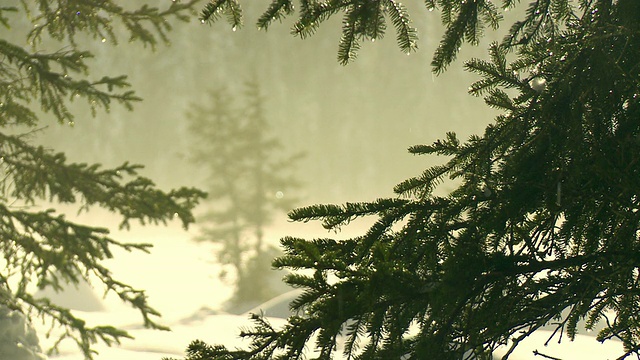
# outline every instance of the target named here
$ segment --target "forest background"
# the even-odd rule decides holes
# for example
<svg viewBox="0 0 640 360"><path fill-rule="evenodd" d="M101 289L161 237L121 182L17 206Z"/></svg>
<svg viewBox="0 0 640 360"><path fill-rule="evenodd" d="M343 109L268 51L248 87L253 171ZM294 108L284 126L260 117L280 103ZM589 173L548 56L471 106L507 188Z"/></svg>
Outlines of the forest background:
<svg viewBox="0 0 640 360"><path fill-rule="evenodd" d="M106 167L125 160L146 165L143 174L151 178L162 188L181 186L202 186L206 173L187 160L190 141L185 114L193 104L207 101L207 90L225 87L231 92L239 91L244 81L257 81L265 99L266 113L275 135L290 153L305 152L306 158L298 164L296 176L303 182L300 205L356 201L390 195L393 186L407 177L415 175L436 159L409 155L406 150L409 146L431 142L446 131L455 131L462 138L481 132L494 115L481 100L467 96L467 88L476 78L463 70L461 61L454 63L446 73L436 76L428 64L442 32L438 15L427 13L421 4L407 4L420 35L419 50L409 56L399 51L392 34L377 43L363 45L358 59L347 66L340 65L335 59L341 26L322 26L316 35L302 41L289 35L287 23L262 32L251 27L263 8L251 2L244 6L248 25L240 31L233 31L223 22L207 25L199 24L195 18L188 24L177 24L169 36L171 47L159 46L154 52L138 51L141 45L122 43L114 47L97 41L87 48L97 56L92 61L107 74L128 74L133 87L144 101L137 104L133 113L118 107L90 119L88 108L84 109L87 119L70 127L51 126L39 136L39 141L67 153L70 160L103 163ZM501 34L489 33L479 47L465 48L459 58L486 57L486 44L500 38Z"/></svg>

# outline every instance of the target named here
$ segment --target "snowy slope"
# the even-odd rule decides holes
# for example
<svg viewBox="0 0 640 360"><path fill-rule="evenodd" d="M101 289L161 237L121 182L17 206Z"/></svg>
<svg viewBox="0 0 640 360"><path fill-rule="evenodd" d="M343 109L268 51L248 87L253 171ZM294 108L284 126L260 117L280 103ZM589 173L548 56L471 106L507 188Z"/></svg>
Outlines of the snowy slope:
<svg viewBox="0 0 640 360"><path fill-rule="evenodd" d="M223 344L233 347L247 345L238 336L240 329L251 325L247 315L232 315L219 313L220 306L231 294L231 287L218 279L219 266L213 263L211 249L204 245L195 244L189 240L193 236L177 227L158 227L124 233L115 233L114 237L134 242L149 242L155 245L151 254L116 252L115 258L107 263L117 278L136 287L146 289L152 305L164 315L159 323L171 326L171 332L142 329L140 315L114 297L100 298L101 290L95 289L102 306L98 306L97 311L76 311L77 315L86 320L90 325L109 324L125 328L136 340L125 339L119 347L111 348L101 344L96 345L97 360L159 360L166 355L181 359L189 343L196 338L214 344ZM573 343L565 339L559 345L556 340L544 345L551 333L544 331L539 331L523 342L510 358L517 360L537 360L542 357L534 354L536 350L546 355L566 360L573 359L614 359L624 353L621 344L616 342L598 343L593 336L579 335ZM52 360L83 360L73 342L65 341L61 347L61 354L51 357ZM279 299L261 306L268 307L267 316L282 316L283 300ZM44 349L56 339L48 339L40 335L40 343ZM272 325L282 325L285 319L271 318ZM506 352L506 347L495 354L497 359ZM315 235L306 234L301 236L311 237ZM282 233L272 236L278 238Z"/></svg>

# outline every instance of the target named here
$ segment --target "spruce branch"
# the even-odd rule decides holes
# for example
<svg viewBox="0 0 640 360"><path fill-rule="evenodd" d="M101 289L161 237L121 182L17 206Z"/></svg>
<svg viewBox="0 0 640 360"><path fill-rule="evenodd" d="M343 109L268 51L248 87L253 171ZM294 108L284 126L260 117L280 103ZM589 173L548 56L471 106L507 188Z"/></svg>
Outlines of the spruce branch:
<svg viewBox="0 0 640 360"><path fill-rule="evenodd" d="M197 1L192 0L185 3L174 2L165 10L147 6L130 11L116 5L109 1L61 2L38 1L34 6L22 1L23 12L32 14L35 25L28 35L28 41L31 45L29 50L0 39L0 57L5 60L0 68L0 82L3 86L0 92L0 110L3 124L19 124L34 126L37 121L35 114L29 107L30 102L37 101L44 112L54 115L59 122L73 124L74 118L67 103L78 98L84 98L95 115L99 107L109 111L112 102L118 102L130 110L134 102L141 100L131 91L123 90L130 86L125 76L104 76L98 80L87 79L88 73L87 61L94 55L78 48L75 40L79 33L84 32L95 38L117 42L113 27L119 21L126 27L132 41L138 40L147 45L156 46L158 36L166 43L168 39L166 33L172 26L165 20L172 16L183 21L187 20L187 14ZM47 36L56 42L68 41L69 45L48 53L37 48Z"/></svg>
<svg viewBox="0 0 640 360"><path fill-rule="evenodd" d="M184 2L172 2L168 8L164 10L147 5L143 5L133 10L128 10L110 1L53 1L38 0L36 5L37 11L32 11L30 5L23 1L23 7L27 13L37 13L33 20L36 25L29 35L28 41L34 46L41 42L45 34L58 41L67 40L72 46L76 47L76 37L81 33L87 33L95 39L107 39L115 45L118 41L113 28L120 22L129 33L129 41L139 41L154 48L157 44L156 36L166 43L168 42L167 33L171 28L170 24L164 20L172 16L181 21L187 21L190 13L198 0L191 0Z"/></svg>
<svg viewBox="0 0 640 360"><path fill-rule="evenodd" d="M531 63L523 62L507 65L507 56L509 49L497 43L492 43L489 48L490 62L477 59L471 59L465 63L465 69L469 71L480 75L481 79L475 82L470 86L469 91L472 95L479 96L492 91L498 86L502 86L507 89L516 89L526 94L532 91L526 79L521 79L519 75L522 72L533 67ZM533 62L538 63L539 59Z"/></svg>
<svg viewBox="0 0 640 360"><path fill-rule="evenodd" d="M417 50L417 32L415 28L411 26L411 20L405 6L394 0L384 0L386 7L386 12L389 16L396 30L397 36L397 41L398 45L403 52L407 54Z"/></svg>
<svg viewBox="0 0 640 360"><path fill-rule="evenodd" d="M2 165L5 172L11 174L13 182L10 190L5 188L9 196L24 201L28 204L35 204L37 199L69 203L83 202L81 209L87 210L94 204L119 213L123 216L122 227L128 227L130 220L135 219L141 222L165 223L177 216L182 220L185 227L195 219L186 210L196 205L204 193L195 189L184 189L173 190L167 194L155 189L152 180L136 176L140 165L130 165L126 163L114 169L102 170L98 165L76 164L67 164L65 155L61 153L54 153L47 151L42 147L33 147L18 137L0 134L0 148L4 156ZM131 181L121 184L124 175L135 177Z"/></svg>
<svg viewBox="0 0 640 360"><path fill-rule="evenodd" d="M364 7L363 10L365 12L365 16L362 18L360 26L364 28L363 32L369 40L374 41L383 38L386 30L386 24L384 16L384 10L385 8L384 3L380 2L377 6L368 7Z"/></svg>
<svg viewBox="0 0 640 360"><path fill-rule="evenodd" d="M346 65L350 60L354 60L360 47L359 41L367 39L374 41L383 37L386 27L384 17L383 4L379 3L368 6L358 3L347 8L343 21L343 30L338 50L338 59L341 64Z"/></svg>
<svg viewBox="0 0 640 360"><path fill-rule="evenodd" d="M400 183L394 187L394 192L402 196L411 197L426 198L432 193L436 186L443 182L443 177L451 172L451 167L445 165L443 166L435 166L424 171L421 176L408 179Z"/></svg>
<svg viewBox="0 0 640 360"><path fill-rule="evenodd" d="M202 23L211 23L218 19L219 17L224 15L234 31L242 26L243 22L242 8L237 0L214 0L206 4L200 14L199 18Z"/></svg>
<svg viewBox="0 0 640 360"><path fill-rule="evenodd" d="M338 49L338 60L342 65L346 65L350 60L354 59L360 47L358 37L357 28L359 20L357 11L354 9L345 14L343 21L342 34Z"/></svg>
<svg viewBox="0 0 640 360"><path fill-rule="evenodd" d="M448 156L452 156L458 153L460 149L460 142L456 134L452 132L448 132L446 135L446 139L442 140L438 140L431 145L415 145L409 148L408 151L409 153L419 155L436 154Z"/></svg>
<svg viewBox="0 0 640 360"><path fill-rule="evenodd" d="M454 61L463 42L466 40L472 43L477 43L478 39L478 30L481 25L477 17L478 6L483 6L475 1L466 1L454 9L457 11L457 17L452 11L451 13L443 11L443 21L447 26L445 33L439 45L434 54L431 64L435 73L440 73L446 69L446 66ZM452 16L456 17L454 19L447 19Z"/></svg>
<svg viewBox="0 0 640 360"><path fill-rule="evenodd" d="M294 12L294 8L292 0L279 0L271 3L265 12L261 15L257 21L257 28L267 30L271 23L276 20L281 21L288 15L290 15Z"/></svg>
<svg viewBox="0 0 640 360"><path fill-rule="evenodd" d="M50 351L55 351L59 343L66 338L73 339L88 358L92 355L91 346L101 339L107 343L119 342L121 337L130 337L127 333L109 326L86 327L82 320L72 315L68 309L54 305L47 299L34 299L25 289L34 276L39 287L52 286L57 292L66 283L78 283L81 279L88 281L89 274L96 275L107 287L108 292L113 291L125 302L140 310L145 326L158 329L167 329L148 317L159 313L149 306L143 291L137 290L113 278L109 270L99 264L103 260L112 257L110 247L119 247L129 250L136 249L146 251L150 244L122 244L108 237L108 230L80 225L67 221L63 215L58 215L52 210L33 212L15 210L2 206L0 210L3 219L0 223L0 232L7 241L3 244L2 249L8 262L2 278L8 279L20 273L20 277L16 290L11 290L5 281L3 287L7 294L15 299L15 307L19 309L28 306L38 317L51 322L51 330L60 328L64 330Z"/></svg>
<svg viewBox="0 0 640 360"><path fill-rule="evenodd" d="M343 205L316 205L298 208L289 212L288 216L293 221L299 221L322 220L324 227L328 229L334 229L347 224L356 218L380 212L384 212L387 209L395 207L401 204L405 204L407 201L400 199L378 199L377 201L368 203L347 203Z"/></svg>
<svg viewBox="0 0 640 360"><path fill-rule="evenodd" d="M512 47L518 45L524 45L532 41L544 40L550 35L549 32L555 30L553 27L554 22L552 19L552 2L557 9L563 12L557 16L565 17L569 16L568 12L573 11L565 0L554 1L548 0L536 0L535 2L531 2L527 8L524 20L514 22L509 31L507 36L503 39L503 44L508 47ZM561 5L556 5L559 3L566 3Z"/></svg>
<svg viewBox="0 0 640 360"><path fill-rule="evenodd" d="M26 111L28 102L25 98L13 96L19 91L32 93L35 99L38 99L42 110L53 115L61 123L70 122L75 119L64 100L66 96L71 102L79 97L85 98L90 105L94 116L99 106L108 110L112 101L116 101L131 109L133 102L142 100L129 91L114 94L113 89L122 89L131 86L126 80L126 76L112 77L106 76L99 80L91 82L84 79L75 80L72 74L85 75L88 69L85 61L93 55L89 53L70 50L46 54L37 52L31 53L4 40L0 40L0 56L4 56L8 65L15 65L15 68L5 68L7 77L15 79L7 91L0 93L7 101L7 106L0 110L6 110L8 123L22 124L32 126L36 123L36 118ZM55 71L54 67L59 67L61 71Z"/></svg>
<svg viewBox="0 0 640 360"><path fill-rule="evenodd" d="M138 98L130 89L126 76L94 75L89 65L92 54L80 48L78 39L85 35L114 43L122 32L146 45L155 46L157 39L168 42L167 31L171 30L170 17L185 21L196 1L171 3L164 11L147 5L128 11L110 1L21 1L21 8L0 7L0 22L9 29L18 14L24 16L33 26L26 36L27 48L0 38L0 124L6 131L0 132L0 233L3 239L0 248L6 265L0 275L0 309L23 315L28 323L40 317L51 324L49 335L56 337L53 352L64 339L73 339L88 360L95 355L94 345L98 342L114 344L129 336L125 331L106 325L91 327L67 309L54 305L46 299L35 299L30 292L33 285L43 288L49 286L58 291L71 284L97 279L106 289L106 293L114 293L127 304L140 311L145 327L167 330L153 318L160 315L148 302L144 292L114 278L104 261L113 257L113 248L148 252L151 245L142 243L123 243L111 238L107 229L78 224L52 209L38 210L37 205L47 201L78 205L79 213L97 205L122 216L121 226L126 227L132 219L145 223L164 223L179 217L185 227L194 221L192 211L205 193L188 187L165 192L157 189L152 181L138 175L141 166L127 163L112 169L104 169L98 164L69 163L65 155L33 144L33 134L39 130L40 113L51 116L59 122L73 124L70 102L82 98L88 103L94 114L101 109L107 110L114 101L129 109ZM26 133L18 134L17 126L26 126ZM43 50L43 44L55 50Z"/></svg>
<svg viewBox="0 0 640 360"><path fill-rule="evenodd" d="M334 0L327 2L305 1L301 1L300 8L300 15L298 20L294 24L291 30L291 34L298 36L303 39L315 33L320 24L331 16L348 7L342 0Z"/></svg>

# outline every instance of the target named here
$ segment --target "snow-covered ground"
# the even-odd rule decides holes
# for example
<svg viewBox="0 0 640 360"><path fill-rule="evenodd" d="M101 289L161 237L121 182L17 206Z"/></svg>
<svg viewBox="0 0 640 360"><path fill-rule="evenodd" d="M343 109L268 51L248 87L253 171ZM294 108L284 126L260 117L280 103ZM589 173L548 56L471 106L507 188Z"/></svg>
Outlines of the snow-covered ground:
<svg viewBox="0 0 640 360"><path fill-rule="evenodd" d="M87 320L89 325L108 324L124 328L134 336L134 340L125 339L119 347L110 347L100 344L95 348L99 353L95 358L99 360L159 360L164 357L173 357L181 359L188 344L195 339L201 339L209 343L242 346L243 342L238 336L240 328L252 325L247 315L231 315L220 312L221 305L231 294L231 287L220 280L217 275L221 267L212 261L213 255L208 245L194 243L191 239L195 232L186 232L177 226L142 228L135 227L129 232L113 232L114 238L131 242L147 242L155 244L151 253L116 251L114 259L107 263L117 278L135 287L146 289L151 304L164 315L158 322L171 327L171 332L141 329L141 318L137 312L123 305L118 298L110 297L99 300L103 308L96 311L78 311L78 315ZM517 360L537 360L545 357L534 355L534 351L560 359L614 359L623 354L621 343L612 342L600 345L593 336L579 335L574 343L565 338L560 345L555 339L544 345L551 333L540 331L522 343L518 349L510 358ZM83 360L72 340L67 340L62 345L60 354L52 356L52 360ZM270 232L270 237L277 240L280 236L300 234L302 228L300 223L290 227L278 228ZM329 235L324 231L307 224L312 229L302 236L306 238ZM54 340L40 335L40 343L44 349ZM273 325L283 324L285 319L271 318ZM274 309L287 301L275 301ZM274 310L266 316L280 316ZM346 232L339 237L351 235ZM495 355L503 355L505 350Z"/></svg>
<svg viewBox="0 0 640 360"><path fill-rule="evenodd" d="M81 310L73 310L77 316L87 321L87 325L112 325L127 330L135 339L124 339L119 347L114 347L98 344L95 348L99 353L95 358L99 360L153 359L158 360L165 356L183 358L187 346L195 339L201 339L210 343L221 343L241 346L240 329L251 325L248 314L238 315L224 314L221 310L223 303L232 295L232 287L218 278L221 268L217 263L211 244L196 243L192 239L197 233L197 227L185 232L177 223L166 226L134 226L128 231L112 230L111 237L119 241L134 243L153 243L150 255L139 251L128 252L114 248L114 258L104 263L111 269L115 278L139 289L144 289L149 298L149 304L161 313L163 317L154 319L161 324L170 326L171 331L161 331L142 328L142 319L139 312L127 306L113 294L102 299L102 289L96 288L91 296L87 296L86 289L71 289L63 294L48 294L68 306L74 306ZM60 347L60 353L49 358L58 360L83 360L73 340L65 340ZM275 245L280 237L287 235L286 229L275 227L267 232L267 236ZM46 350L57 339L53 337L47 338L42 335L48 328L42 325L39 329L41 347ZM84 217L78 220L86 223L104 224L100 219ZM276 325L285 321L276 317L272 322ZM118 228L112 223L110 229Z"/></svg>
<svg viewBox="0 0 640 360"><path fill-rule="evenodd" d="M144 289L148 295L150 304L161 313L162 317L153 320L173 328L171 332L142 329L142 319L139 312L127 306L113 294L102 299L102 289L95 289L95 298L85 302L100 301L103 309L99 311L75 311L77 316L86 320L89 325L113 325L123 328L137 339L133 340L125 339L117 349L100 344L95 348L99 352L95 359L152 359L159 360L165 356L181 358L188 344L196 338L203 338L205 333L217 336L210 328L210 324L196 323L182 325L178 323L204 308L209 309L208 313L215 313L231 294L232 288L218 278L220 267L213 262L213 253L207 244L197 244L190 240L193 234L188 233L177 226L164 227L134 228L128 232L113 232L113 238L130 242L148 242L154 245L149 255L139 251L129 252L118 250L114 252L114 259L105 262L116 278L139 289ZM78 353L75 343L66 339L61 346L61 354L51 357L60 360L79 360L84 358ZM54 339L47 339L41 335L40 341L43 348L48 348ZM65 295L69 300L74 298L74 290ZM216 340L207 336L210 341Z"/></svg>
<svg viewBox="0 0 640 360"><path fill-rule="evenodd" d="M601 344L595 340L595 333L593 336L585 335L576 335L575 341L570 341L565 335L560 343L557 336L548 341L552 334L552 331L537 331L519 344L518 349L508 358L514 360L532 360L551 359L574 360L612 360L617 359L624 354L622 343L615 341L607 341ZM508 350L505 346L494 353L494 359L500 359ZM534 355L537 353L541 355Z"/></svg>

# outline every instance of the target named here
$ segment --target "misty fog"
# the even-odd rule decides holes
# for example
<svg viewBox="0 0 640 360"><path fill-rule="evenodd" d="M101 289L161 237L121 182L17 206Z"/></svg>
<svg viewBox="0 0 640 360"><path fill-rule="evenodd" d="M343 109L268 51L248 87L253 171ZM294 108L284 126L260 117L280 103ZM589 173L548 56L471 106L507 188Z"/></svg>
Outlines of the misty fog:
<svg viewBox="0 0 640 360"><path fill-rule="evenodd" d="M266 114L274 134L287 152L307 154L293 171L303 185L294 195L302 199L296 206L366 200L392 196L394 185L445 159L410 155L406 149L412 145L430 143L452 130L462 139L481 132L495 114L479 99L467 94L468 86L477 78L463 71L463 60L472 57L485 57L487 43L501 38L490 32L479 46L463 48L458 60L443 74L434 75L430 65L431 57L442 35L439 15L427 12L421 4L409 4L420 39L418 51L407 56L398 49L393 28L389 27L385 39L362 45L357 59L346 66L339 65L336 57L341 28L339 18L328 21L312 36L302 40L288 33L294 18L273 26L267 31L259 31L253 24L263 9L263 4L245 2L245 27L234 31L224 20L211 25L199 23L195 14L189 23L174 22L169 47L159 43L154 52L137 43L122 42L114 45L105 39L87 39L85 47L96 56L89 61L93 76L126 74L138 96L144 99L130 111L114 103L108 113L100 110L94 118L88 105L79 102L75 107L76 120L71 124L59 124L44 118L45 129L35 135L34 140L57 152L64 152L70 161L99 163L106 167L116 166L126 161L144 165L141 175L148 177L164 190L184 186L206 187L207 171L189 161L192 138L188 131L186 114L194 105L208 101L207 91L223 88L238 92L246 81L256 81L263 96ZM185 285L181 271L166 268L161 256L170 256L172 249L188 248L198 233L198 222L186 233L172 223L170 231L151 227L127 233L117 231L118 221L105 211L92 211L78 219L91 225L108 226L120 240L151 242L157 247L151 254L118 254L113 262L114 270L123 276L122 280L148 289L152 304L158 304L161 312L170 306L172 299L163 299L163 282L171 281ZM317 224L291 224L282 213L265 233L267 243L277 244L280 237L290 235L305 237L326 236L327 232ZM199 279L191 279L191 293L195 294L194 284L210 291L217 285L216 274L203 274ZM333 236L344 237L357 235L366 228L356 224ZM214 254L200 251L200 257L215 264ZM73 217L75 210L57 207ZM287 189L272 195L288 197ZM186 299L190 296L186 287L181 290ZM197 252L185 249L183 257ZM180 259L186 266L190 259Z"/></svg>
<svg viewBox="0 0 640 360"><path fill-rule="evenodd" d="M408 146L432 142L448 131L456 131L462 140L470 134L481 132L494 115L481 99L467 95L467 88L476 78L462 70L463 60L472 56L485 57L486 46L465 49L448 71L438 76L431 72L430 59L442 33L437 15L428 13L420 3L414 9L414 20L420 36L419 51L408 56L396 47L394 29L389 28L383 40L362 45L358 58L346 67L337 63L336 56L340 32L339 19L334 19L319 28L316 34L304 40L289 35L290 21L272 26L268 31L258 31L253 24L262 7L251 2L245 5L245 27L234 31L223 21L210 25L200 24L195 17L188 23L176 23L170 35L171 46L159 45L154 53L138 44L121 43L115 46L95 39L89 48L95 55L95 68L108 75L127 74L134 90L145 100L136 104L132 113L114 103L109 113L99 112L93 119L87 108L78 108L80 113L72 127L50 124L39 140L57 150L66 152L71 160L102 163L106 166L119 164L127 160L145 165L143 173L163 188L187 185L201 186L204 173L188 162L189 135L186 130L185 112L195 103L205 101L207 90L221 87L236 88L246 81L257 79L264 97L269 120L280 141L292 152L306 151L307 156L297 169L297 175L305 184L302 190L303 203L339 203L392 195L393 186L407 177L418 174L430 164L442 160L410 155L407 151ZM494 34L488 34L485 43L499 38Z"/></svg>

